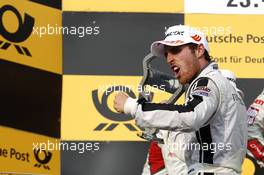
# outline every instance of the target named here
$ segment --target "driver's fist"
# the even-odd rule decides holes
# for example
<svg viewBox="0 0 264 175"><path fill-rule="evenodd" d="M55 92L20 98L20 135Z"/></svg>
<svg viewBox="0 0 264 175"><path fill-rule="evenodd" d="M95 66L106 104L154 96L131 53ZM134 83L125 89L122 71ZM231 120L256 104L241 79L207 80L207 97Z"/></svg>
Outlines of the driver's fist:
<svg viewBox="0 0 264 175"><path fill-rule="evenodd" d="M115 95L114 102L114 108L117 112L122 113L124 113L124 106L126 101L128 97L128 95L122 92L119 92L119 93Z"/></svg>

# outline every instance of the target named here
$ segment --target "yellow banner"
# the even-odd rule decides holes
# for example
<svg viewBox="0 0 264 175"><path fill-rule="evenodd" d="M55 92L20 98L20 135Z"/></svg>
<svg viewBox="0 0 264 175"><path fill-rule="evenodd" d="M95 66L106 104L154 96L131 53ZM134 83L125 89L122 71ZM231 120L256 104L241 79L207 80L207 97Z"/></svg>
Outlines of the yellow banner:
<svg viewBox="0 0 264 175"><path fill-rule="evenodd" d="M23 1L2 1L0 3L0 40L0 46L1 58L10 61L40 69L61 74L62 72L62 31L61 27L62 23L62 13L60 10L37 3L23 0Z"/></svg>
<svg viewBox="0 0 264 175"><path fill-rule="evenodd" d="M0 146L0 173L17 174L47 174L45 175L52 174L56 175L60 174L60 153L59 149L56 149L55 145L60 143L59 140L52 138L40 135L22 131L5 127L0 126L0 139L1 137Z"/></svg>
<svg viewBox="0 0 264 175"><path fill-rule="evenodd" d="M127 1L121 0L96 0L98 1L90 0L63 0L63 10L66 11L84 11L105 12L151 12L170 13L183 12L183 7L184 1L182 0L168 0L164 1L160 0L125 0Z"/></svg>
<svg viewBox="0 0 264 175"><path fill-rule="evenodd" d="M260 24L260 21L263 21L263 15L220 15L198 14L185 14L185 23L192 26L196 27L207 34L207 38L209 42L209 46L211 51L210 55L212 56L214 60L218 62L221 68L229 69L234 72L235 72L237 77L242 78L264 78L264 73L263 69L264 63L264 57L263 53L264 45L264 37L263 30Z"/></svg>
<svg viewBox="0 0 264 175"><path fill-rule="evenodd" d="M246 158L245 158L242 165L242 171L241 175L253 175L255 174L255 170L257 169L254 167L259 165L255 165L254 162L253 163L250 159Z"/></svg>
<svg viewBox="0 0 264 175"><path fill-rule="evenodd" d="M138 85L142 77L130 76L90 76L64 75L63 80L62 114L62 119L61 132L63 140L86 140L109 141L138 141L142 140L135 134L140 130L135 124L135 122L132 117L124 114L119 114L114 110L113 105L114 95L119 91L126 92L131 96L135 98L138 97L139 92L144 88L139 87ZM154 92L154 97L153 101L158 102L168 99L171 95L154 87L145 87L146 92ZM180 103L184 102L182 98L179 102Z"/></svg>

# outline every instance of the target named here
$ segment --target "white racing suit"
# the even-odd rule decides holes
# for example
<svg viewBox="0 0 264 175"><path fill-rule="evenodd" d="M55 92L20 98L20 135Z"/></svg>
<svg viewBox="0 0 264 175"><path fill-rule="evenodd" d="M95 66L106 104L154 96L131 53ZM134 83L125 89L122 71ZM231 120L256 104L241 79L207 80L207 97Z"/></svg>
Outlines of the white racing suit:
<svg viewBox="0 0 264 175"><path fill-rule="evenodd" d="M248 115L248 121L249 125L248 130L248 138L249 136L248 144L248 148L249 152L248 153L250 156L255 158L258 164L262 167L264 166L264 88L262 92L258 97L257 97L248 109L247 113Z"/></svg>
<svg viewBox="0 0 264 175"><path fill-rule="evenodd" d="M160 133L165 143L163 144L158 143L154 141L151 142L146 162L144 166L143 171L141 175L186 175L188 171L187 168L186 164L183 159L180 159L181 154L179 154L179 149L177 153L169 147L170 143L174 142L176 138L177 140L182 139L186 141L185 137L180 137L186 134L178 131L176 132L161 130L158 132Z"/></svg>
<svg viewBox="0 0 264 175"><path fill-rule="evenodd" d="M149 103L143 100L136 101L135 99L130 98L126 101L124 109L125 113L130 114L135 117L137 125L146 128L156 128L166 130L186 132L187 136L191 133L196 135L190 139L186 139L186 148L183 155L180 151L188 167L188 175L194 175L204 171L207 175L215 173L233 175L241 173L241 166L246 153L247 137L247 120L246 109L242 99L235 89L220 73L215 67L216 63L211 63L204 68L196 78L191 82L186 94L186 100L184 105L162 104ZM176 142L171 144L178 144Z"/></svg>

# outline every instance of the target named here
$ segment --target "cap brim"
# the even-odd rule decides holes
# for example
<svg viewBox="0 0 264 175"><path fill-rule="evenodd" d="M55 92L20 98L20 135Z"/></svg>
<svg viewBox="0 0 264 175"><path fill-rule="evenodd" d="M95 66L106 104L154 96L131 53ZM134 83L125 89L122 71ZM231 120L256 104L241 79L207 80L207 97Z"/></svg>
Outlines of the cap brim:
<svg viewBox="0 0 264 175"><path fill-rule="evenodd" d="M167 41L163 40L161 41L157 41L152 43L151 46L151 53L155 56L160 57L164 57L165 52L164 47L164 45L171 46L178 46L186 44L188 44L183 41L177 40L179 41Z"/></svg>

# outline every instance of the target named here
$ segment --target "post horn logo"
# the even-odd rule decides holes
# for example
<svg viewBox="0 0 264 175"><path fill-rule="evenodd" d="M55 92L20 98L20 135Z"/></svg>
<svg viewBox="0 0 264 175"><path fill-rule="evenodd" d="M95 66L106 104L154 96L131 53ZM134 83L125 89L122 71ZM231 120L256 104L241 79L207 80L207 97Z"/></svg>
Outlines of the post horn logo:
<svg viewBox="0 0 264 175"><path fill-rule="evenodd" d="M34 149L34 155L37 162L34 166L35 167L41 168L39 167L43 166L44 169L50 170L50 167L46 164L48 164L52 157L52 153L44 150L39 151L41 150L39 148L35 148L37 149ZM43 152L45 157L42 160L40 157L41 152Z"/></svg>
<svg viewBox="0 0 264 175"><path fill-rule="evenodd" d="M28 48L21 46L17 44L11 44L10 42L16 43L20 43L26 40L31 34L33 29L35 19L26 13L24 15L24 22L22 19L21 15L16 8L10 5L5 5L0 8L0 35L8 41L10 41L11 42L0 41L0 49L6 50L11 46L13 45L19 54L24 55L31 57L32 56ZM7 11L10 11L15 14L18 20L19 24L18 30L16 32L12 33L9 33L11 32L7 31L4 25L3 16Z"/></svg>
<svg viewBox="0 0 264 175"><path fill-rule="evenodd" d="M112 123L101 123L93 130L96 131L103 131L101 130L108 131L113 131L118 125L123 124L128 130L133 131L138 131L137 127L136 127L130 123L124 123L133 119L131 116L124 114L116 113L110 110L108 106L107 105L107 100L110 94L112 94L115 90L116 89L112 87L110 87L104 92L102 97L101 100L101 104L98 97L98 90L93 90L92 92L92 96L94 104L94 105L99 113L104 117L114 122ZM121 86L114 86L114 87L118 87L123 89L125 90L121 92L126 92L130 97L135 98L136 98L135 94L129 89L127 87L123 86L119 85ZM109 93L104 93L107 92Z"/></svg>

